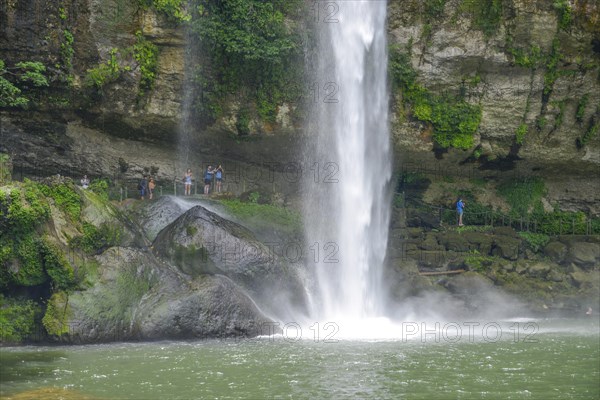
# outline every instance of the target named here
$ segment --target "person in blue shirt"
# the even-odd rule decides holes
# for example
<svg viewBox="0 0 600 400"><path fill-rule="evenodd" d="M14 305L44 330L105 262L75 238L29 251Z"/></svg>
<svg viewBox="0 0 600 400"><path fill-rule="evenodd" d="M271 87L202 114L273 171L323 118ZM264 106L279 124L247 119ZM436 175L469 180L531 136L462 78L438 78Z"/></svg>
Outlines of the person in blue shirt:
<svg viewBox="0 0 600 400"><path fill-rule="evenodd" d="M209 165L205 173L204 180L205 185L204 188L204 194L207 195L209 194L210 186L212 182L214 173L214 170L211 165Z"/></svg>
<svg viewBox="0 0 600 400"><path fill-rule="evenodd" d="M465 205L462 199L460 197L456 203L456 209L459 217L459 221L458 226L464 226L462 220L463 213Z"/></svg>
<svg viewBox="0 0 600 400"><path fill-rule="evenodd" d="M144 199L147 189L147 183L146 176L144 175L138 185L138 189L139 191L141 200L145 200Z"/></svg>
<svg viewBox="0 0 600 400"><path fill-rule="evenodd" d="M216 189L217 193L221 193L222 185L222 180L224 171L220 163L216 170L215 169Z"/></svg>

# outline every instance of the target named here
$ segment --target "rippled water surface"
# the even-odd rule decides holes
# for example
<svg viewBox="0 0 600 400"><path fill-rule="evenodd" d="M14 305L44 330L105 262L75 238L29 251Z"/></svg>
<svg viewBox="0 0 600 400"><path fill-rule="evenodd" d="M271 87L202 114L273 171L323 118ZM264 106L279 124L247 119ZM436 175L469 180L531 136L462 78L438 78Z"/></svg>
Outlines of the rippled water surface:
<svg viewBox="0 0 600 400"><path fill-rule="evenodd" d="M397 399L483 398L498 399L600 399L600 339L598 320L551 320L536 322L540 329L533 335L515 337L515 331L503 328L501 339L464 335L453 343L433 334L395 340L343 340L325 343L312 340L291 341L280 338L187 342L131 343L102 345L58 347L26 347L1 349L0 392L3 398L56 398L56 391L82 397L104 399L203 399L207 398L286 399L348 398Z"/></svg>

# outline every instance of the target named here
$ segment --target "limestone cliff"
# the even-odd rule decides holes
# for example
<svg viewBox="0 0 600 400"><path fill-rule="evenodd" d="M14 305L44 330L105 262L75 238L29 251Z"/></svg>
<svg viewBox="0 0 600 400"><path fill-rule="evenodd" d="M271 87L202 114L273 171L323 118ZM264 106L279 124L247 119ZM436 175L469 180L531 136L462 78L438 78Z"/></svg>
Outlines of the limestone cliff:
<svg viewBox="0 0 600 400"><path fill-rule="evenodd" d="M0 3L0 57L10 69L21 61L40 61L46 66L51 86L41 91L32 90L28 108L5 108L0 111L0 134L4 150L12 153L16 170L32 175L89 173L113 177L119 170L119 157L130 165L123 177L136 177L151 165L159 168L158 176L171 179L178 176L177 134L181 131L193 137L192 158L194 163L216 158L245 163L294 161L295 140L302 135L301 124L290 124L289 109L302 108L302 104L279 104L277 122L267 127L253 118L248 125L253 140L240 142L236 125L240 116L240 93L223 98L225 112L213 122L199 129L191 122L182 127L183 114L194 110L184 108L185 91L192 77L186 75L186 64L203 54L190 54L184 24L178 24L154 9L142 7L139 2L118 0L69 0L53 3L29 0L20 2L4 1ZM463 0L427 1L389 1L389 46L410 54L410 62L419 83L434 96L445 95L481 107L481 119L468 150L440 149L434 141L436 126L417 114L400 87L393 86L393 137L400 166L408 170L412 164L426 164L444 170L455 166L465 173L476 168L492 172L510 168L524 175L540 175L549 181L549 198L565 206L598 213L598 185L588 182L600 166L598 126L600 119L600 34L598 5L591 1L492 1L472 2ZM131 53L140 39L155 47L156 63L151 88L144 88L143 62ZM106 65L119 71L99 88L89 83L89 71ZM307 61L311 59L311 24L303 20L306 31L302 40ZM202 79L214 79L207 70Z"/></svg>

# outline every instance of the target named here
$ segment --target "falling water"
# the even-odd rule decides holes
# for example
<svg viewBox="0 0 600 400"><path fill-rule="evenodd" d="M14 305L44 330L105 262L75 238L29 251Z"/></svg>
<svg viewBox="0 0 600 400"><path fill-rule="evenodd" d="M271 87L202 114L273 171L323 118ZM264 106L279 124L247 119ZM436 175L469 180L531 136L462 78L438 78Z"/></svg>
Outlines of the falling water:
<svg viewBox="0 0 600 400"><path fill-rule="evenodd" d="M307 229L306 234L314 257L316 281L313 316L320 319L359 320L381 316L383 311L382 269L388 238L389 210L387 187L391 176L391 163L388 121L387 55L385 28L386 12L386 1L364 0L320 3L318 65L316 88L318 90L310 128L312 133L306 156L314 172L306 182L305 195Z"/></svg>

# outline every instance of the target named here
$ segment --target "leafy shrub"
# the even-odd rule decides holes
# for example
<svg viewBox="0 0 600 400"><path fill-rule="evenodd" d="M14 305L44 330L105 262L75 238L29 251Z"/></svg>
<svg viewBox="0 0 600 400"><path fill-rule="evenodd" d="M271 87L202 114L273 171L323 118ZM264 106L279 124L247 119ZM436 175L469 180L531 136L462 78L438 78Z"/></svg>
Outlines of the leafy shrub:
<svg viewBox="0 0 600 400"><path fill-rule="evenodd" d="M543 59L543 55L539 46L534 44L527 51L521 48L517 48L513 47L512 39L509 35L509 39L507 39L507 52L513 56L514 63L519 66L529 68L537 68L540 64Z"/></svg>
<svg viewBox="0 0 600 400"><path fill-rule="evenodd" d="M23 94L23 90L48 86L49 85L45 74L46 68L42 63L38 62L26 61L17 63L14 68L10 68L10 72L3 60L0 59L0 107L25 107L29 102L29 97Z"/></svg>
<svg viewBox="0 0 600 400"><path fill-rule="evenodd" d="M482 110L480 106L467 103L459 96L453 97L449 95L440 96L432 93L416 82L417 74L410 62L410 53L401 52L397 47L391 47L390 52L390 70L394 85L402 89L404 102L413 106L413 116L419 120L430 123L434 127L433 136L435 141L443 148L453 147L463 149L468 149L472 147L474 142L473 137L479 126L481 120Z"/></svg>
<svg viewBox="0 0 600 400"><path fill-rule="evenodd" d="M96 194L102 199L106 201L108 201L109 197L108 192L109 184L108 180L104 179L95 179L93 180L92 180L89 186L89 190Z"/></svg>
<svg viewBox="0 0 600 400"><path fill-rule="evenodd" d="M115 246L119 244L121 240L123 232L120 228L106 223L101 224L98 228L92 224L83 221L83 235L72 238L69 244L73 247L81 249L89 254L99 253L109 247Z"/></svg>
<svg viewBox="0 0 600 400"><path fill-rule="evenodd" d="M133 47L133 58L137 61L140 68L141 77L140 82L140 92L142 95L144 91L149 90L153 88L158 66L158 47L146 39L145 39L141 31L136 32L137 42Z"/></svg>
<svg viewBox="0 0 600 400"><path fill-rule="evenodd" d="M573 19L571 6L569 0L555 0L553 4L555 10L557 14L558 20L558 24L559 28L563 30L567 30L571 25Z"/></svg>
<svg viewBox="0 0 600 400"><path fill-rule="evenodd" d="M516 139L516 143L518 144L522 144L524 140L524 138L527 132L527 126L525 123L521 123L517 129L516 134L515 132Z"/></svg>
<svg viewBox="0 0 600 400"><path fill-rule="evenodd" d="M53 183L49 185L39 185L40 191L47 196L53 199L56 205L75 221L79 219L81 212L82 201L80 195L76 192L72 183Z"/></svg>
<svg viewBox="0 0 600 400"><path fill-rule="evenodd" d="M93 87L100 89L107 84L116 81L121 75L122 69L117 58L118 49L112 48L109 54L110 58L105 63L101 63L96 67L88 70L84 80L84 84L89 87Z"/></svg>
<svg viewBox="0 0 600 400"><path fill-rule="evenodd" d="M155 10L164 15L169 19L174 22L185 22L190 20L191 16L185 8L186 3L185 0L138 0L141 7L148 8L153 7Z"/></svg>
<svg viewBox="0 0 600 400"><path fill-rule="evenodd" d="M586 234L586 226L587 220L586 215L582 212L572 212L554 211L550 213L535 212L533 216L537 223L537 232L549 235L574 234Z"/></svg>
<svg viewBox="0 0 600 400"><path fill-rule="evenodd" d="M582 137L577 139L577 146L580 148L584 146L591 140L598 135L598 133L600 130L600 123L596 122L595 124L593 120L592 121L592 122Z"/></svg>
<svg viewBox="0 0 600 400"><path fill-rule="evenodd" d="M40 223L46 220L50 214L50 209L37 185L27 180L22 188L13 188L6 192L0 190L0 228L9 236L13 237L22 233L29 233Z"/></svg>
<svg viewBox="0 0 600 400"><path fill-rule="evenodd" d="M548 235L541 233L523 232L519 232L519 236L526 241L534 252L538 252L541 249L546 246L550 239Z"/></svg>
<svg viewBox="0 0 600 400"><path fill-rule="evenodd" d="M256 110L262 119L271 123L275 122L278 105L285 101L299 101L303 88L297 83L303 81L303 71L301 57L300 31L297 23L289 22L297 18L287 18L303 5L299 0L282 1L265 0L230 0L226 2L215 0L203 0L198 7L198 12L190 23L193 31L203 44L211 60L202 65L197 68L195 83L198 87L199 98L195 102L202 121L209 121L219 116L222 111L221 102L226 95L240 92L245 89L241 95L244 102L256 105ZM209 81L205 78L207 70L215 79ZM239 124L238 131L243 133L245 125Z"/></svg>
<svg viewBox="0 0 600 400"><path fill-rule="evenodd" d="M48 86L49 84L44 74L47 68L40 62L35 62L27 61L25 62L19 62L14 66L20 70L20 78L19 78L21 82L30 82L34 86L39 87L44 86Z"/></svg>
<svg viewBox="0 0 600 400"><path fill-rule="evenodd" d="M10 342L8 343L20 342L26 339L28 335L34 333L37 317L41 311L40 307L36 303L31 300L24 300L7 298L0 294L0 342Z"/></svg>

